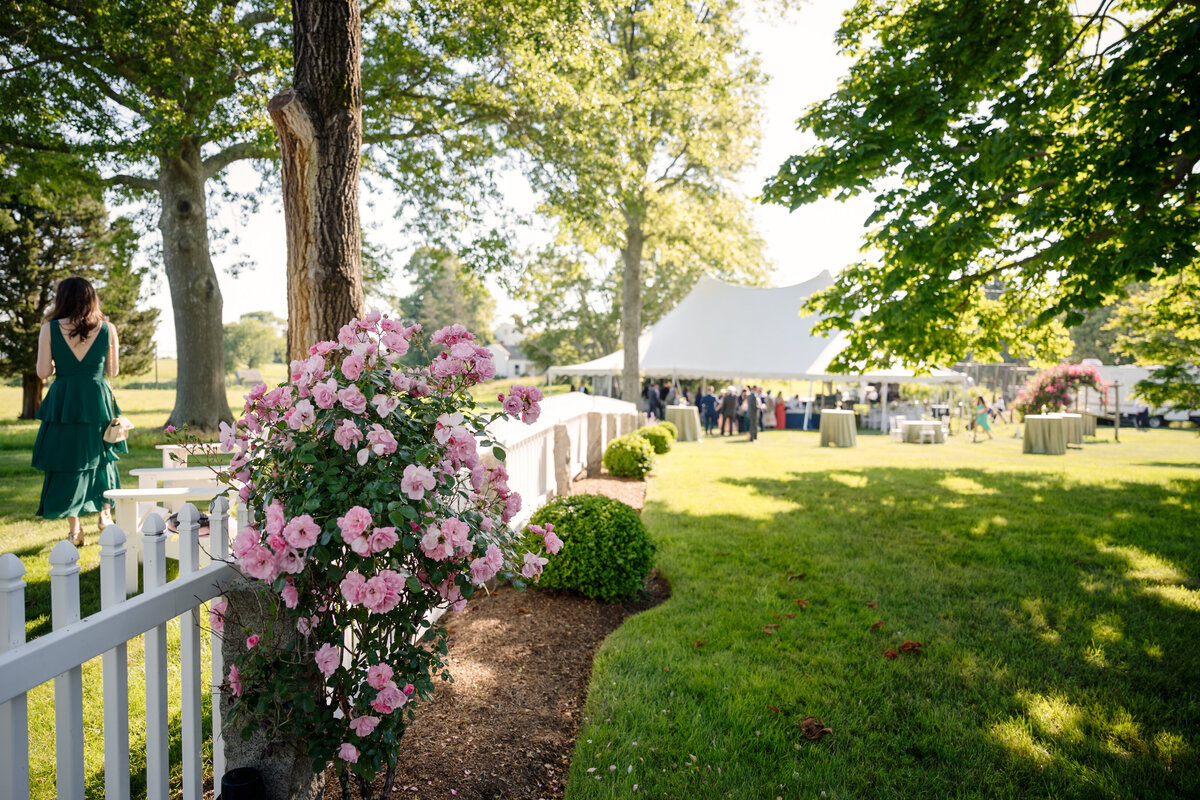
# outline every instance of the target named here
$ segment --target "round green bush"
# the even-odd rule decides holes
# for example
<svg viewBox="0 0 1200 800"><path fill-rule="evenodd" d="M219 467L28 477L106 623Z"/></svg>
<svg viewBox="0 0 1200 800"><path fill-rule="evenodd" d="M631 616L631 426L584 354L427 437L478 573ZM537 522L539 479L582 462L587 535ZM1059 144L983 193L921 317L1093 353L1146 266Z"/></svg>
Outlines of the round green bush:
<svg viewBox="0 0 1200 800"><path fill-rule="evenodd" d="M653 469L655 458L654 448L649 441L640 436L630 434L613 439L607 446L602 463L610 474L621 477L643 478Z"/></svg>
<svg viewBox="0 0 1200 800"><path fill-rule="evenodd" d="M679 433L678 428L675 424L666 420L664 420L658 423L658 426L663 428L669 432L672 442L677 441Z"/></svg>
<svg viewBox="0 0 1200 800"><path fill-rule="evenodd" d="M606 496L582 494L556 498L536 512L530 520L531 525L553 524L555 534L564 542L561 551L550 559L539 581L540 588L574 590L590 598L611 602L633 597L643 586L653 564L655 548L638 513L628 505ZM540 546L541 537L531 532L527 534L532 545Z"/></svg>
<svg viewBox="0 0 1200 800"><path fill-rule="evenodd" d="M637 431L637 434L648 441L652 446L655 453L660 455L668 452L671 448L672 440L670 432L660 425L645 427Z"/></svg>

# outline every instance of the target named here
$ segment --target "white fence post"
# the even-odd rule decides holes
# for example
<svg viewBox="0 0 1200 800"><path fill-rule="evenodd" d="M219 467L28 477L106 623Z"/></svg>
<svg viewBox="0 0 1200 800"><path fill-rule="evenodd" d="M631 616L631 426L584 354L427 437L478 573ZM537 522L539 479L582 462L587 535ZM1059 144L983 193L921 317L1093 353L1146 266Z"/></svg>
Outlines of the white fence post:
<svg viewBox="0 0 1200 800"><path fill-rule="evenodd" d="M181 647L180 660L182 691L182 736L183 780L182 787L184 800L201 800L203 777L202 753L201 664L199 608L193 607L179 618ZM193 504L187 502L178 514L179 573L181 577L195 572L199 569L198 512Z"/></svg>
<svg viewBox="0 0 1200 800"><path fill-rule="evenodd" d="M82 687L82 666L76 666L54 678L57 776L57 791L60 798L80 798L84 796L83 708ZM57 631L81 620L80 605L78 551L69 541L61 540L53 549L49 558L51 565L50 572L53 629Z"/></svg>
<svg viewBox="0 0 1200 800"><path fill-rule="evenodd" d="M144 633L145 654L147 800L169 800L168 702L167 671L167 632L165 622ZM143 561L143 590L147 592L166 584L165 531L164 521L157 512L151 512L144 521L142 543Z"/></svg>
<svg viewBox="0 0 1200 800"><path fill-rule="evenodd" d="M224 674L221 636L210 629L211 672L210 676L213 774L214 778L214 793L219 792L220 781L225 771L224 745L222 732L223 722L221 706L221 690ZM214 499L210 505L210 517L209 556L212 563L226 560L229 555L229 499L223 495ZM247 514L247 509L243 504L241 514Z"/></svg>
<svg viewBox="0 0 1200 800"><path fill-rule="evenodd" d="M29 798L28 735L27 700L25 693L0 705L0 797ZM25 569L19 558L11 553L0 554L0 653L20 647L25 641L24 575Z"/></svg>
<svg viewBox="0 0 1200 800"><path fill-rule="evenodd" d="M105 798L126 798L130 796L129 762L128 677L127 643L123 643L102 655L103 686ZM100 552L101 608L108 609L125 602L127 596L125 580L126 535L117 525L108 525L99 536Z"/></svg>

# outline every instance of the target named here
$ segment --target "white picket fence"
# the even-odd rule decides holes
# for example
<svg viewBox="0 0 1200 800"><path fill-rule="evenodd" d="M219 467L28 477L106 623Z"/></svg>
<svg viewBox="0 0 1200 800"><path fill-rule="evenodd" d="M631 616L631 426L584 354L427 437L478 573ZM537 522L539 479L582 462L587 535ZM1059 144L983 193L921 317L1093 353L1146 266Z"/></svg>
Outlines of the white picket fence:
<svg viewBox="0 0 1200 800"><path fill-rule="evenodd" d="M169 707L168 625L178 619L182 741L182 797L197 800L203 796L201 609L238 578L235 569L224 562L229 552L229 500L220 495L210 505L209 559L201 560L196 509L189 502L179 513L179 534L170 551L178 547L179 575L167 583L168 538L161 515L149 513L141 529L143 593L128 597L126 563L136 575L137 552L120 527L112 524L100 536L101 611L81 620L78 549L66 541L58 542L49 556L53 631L31 642L25 642L24 565L14 553L0 554L0 800L22 800L30 796L28 693L43 684L54 683L56 786L60 800L85 798L83 663L99 656L102 660L104 798L124 800L130 796L130 752L128 642L144 635L145 658L146 778L148 800L166 800L170 796ZM590 414L599 413L601 446L639 423L634 404L580 394L544 400L542 416L535 425L498 424L490 435L506 448L510 487L522 494L523 508L515 523L521 523L560 488L556 483L555 438L566 434L568 469L573 476L587 465ZM218 782L225 769L220 702L212 702L212 772ZM208 678L213 699L218 697L224 673L219 635L210 632L211 668Z"/></svg>

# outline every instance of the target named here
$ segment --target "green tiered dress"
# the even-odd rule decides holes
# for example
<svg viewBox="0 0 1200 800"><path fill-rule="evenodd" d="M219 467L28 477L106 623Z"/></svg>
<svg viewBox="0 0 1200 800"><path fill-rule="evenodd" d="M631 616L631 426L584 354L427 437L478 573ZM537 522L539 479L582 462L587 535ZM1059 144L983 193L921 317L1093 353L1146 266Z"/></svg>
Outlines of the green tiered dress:
<svg viewBox="0 0 1200 800"><path fill-rule="evenodd" d="M45 473L38 515L50 520L99 512L105 504L104 491L121 487L116 463L127 448L124 442L110 444L103 441L103 432L118 411L105 375L109 341L109 326L104 322L84 357L78 360L68 345L56 319L49 322L51 349L56 375L36 415L41 424L33 449L32 465Z"/></svg>

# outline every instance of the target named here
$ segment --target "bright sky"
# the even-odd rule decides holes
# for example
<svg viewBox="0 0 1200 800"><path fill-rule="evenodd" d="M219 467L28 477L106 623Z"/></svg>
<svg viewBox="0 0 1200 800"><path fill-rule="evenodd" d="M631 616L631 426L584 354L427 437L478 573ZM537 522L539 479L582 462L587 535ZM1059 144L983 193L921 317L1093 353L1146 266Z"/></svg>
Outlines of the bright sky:
<svg viewBox="0 0 1200 800"><path fill-rule="evenodd" d="M852 0L815 0L783 21L754 21L749 27L751 48L761 55L764 69L771 79L765 95L767 113L759 161L754 174L747 177L746 191L755 194L764 181L789 156L806 149L812 142L797 132L793 123L806 107L831 93L850 62L835 53L833 38L844 11L852 5ZM779 206L756 206L755 218L776 269L772 281L778 286L804 281L826 268L833 272L858 259L864 221L871 211L871 198L860 197L848 202L820 201L791 213ZM231 322L250 311L267 310L286 318L286 264L284 223L279 203L263 202L258 212L247 219L239 220L234 209L226 209L211 227L228 227L241 241L214 259L224 299L224 321ZM174 323L165 278L160 276L150 303L162 311L157 340L159 356L175 355ZM385 239L392 204L383 199L374 210L363 202L363 226L378 225L375 239ZM241 164L234 167L230 177L237 187L253 190L260 179L248 165ZM496 290L499 322L519 309ZM398 251L399 267L407 258L404 240L385 241ZM228 268L243 259L254 266L234 278ZM513 200L526 212L531 204L527 192L514 192Z"/></svg>

